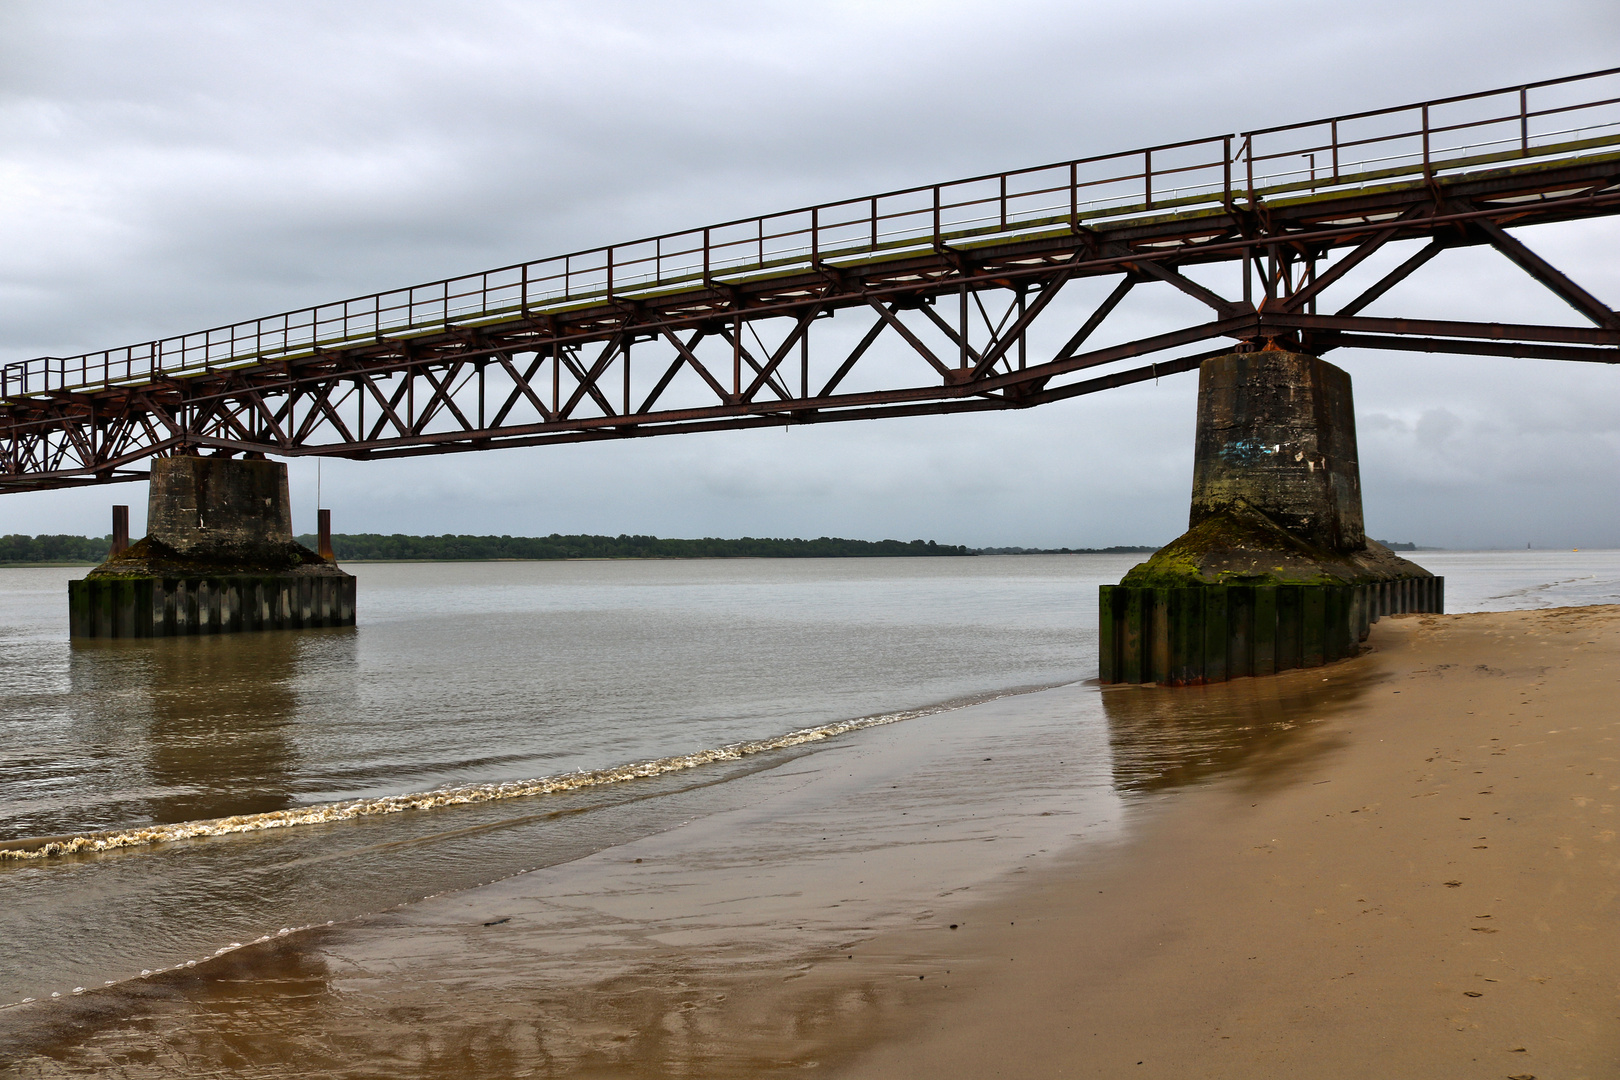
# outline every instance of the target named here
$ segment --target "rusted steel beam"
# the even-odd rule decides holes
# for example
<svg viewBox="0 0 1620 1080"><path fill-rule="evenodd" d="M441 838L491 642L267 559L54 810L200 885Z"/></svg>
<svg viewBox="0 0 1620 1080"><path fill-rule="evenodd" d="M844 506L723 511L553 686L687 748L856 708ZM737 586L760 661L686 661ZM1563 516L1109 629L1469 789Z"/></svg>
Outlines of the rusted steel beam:
<svg viewBox="0 0 1620 1080"><path fill-rule="evenodd" d="M1447 244L1442 239L1434 239L1344 306L1335 314L1348 317L1354 315L1386 293L1446 248Z"/></svg>
<svg viewBox="0 0 1620 1080"><path fill-rule="evenodd" d="M1475 225L1486 234L1493 247L1581 314L1598 326L1610 329L1620 329L1620 315L1556 269L1497 224L1487 219L1480 219Z"/></svg>
<svg viewBox="0 0 1620 1080"><path fill-rule="evenodd" d="M1521 136L1513 154L1434 150L1419 165L1372 168L1351 158L1409 134L1453 138L1493 121L1442 123L1386 109L1387 129L1347 141L1336 120L1181 143L814 207L341 302L121 350L7 366L0 373L0 490L101 481L143 457L187 447L363 458L701 430L1032 406L1187 369L1194 359L1178 355L1076 381L1075 375L1225 337L1234 344L1301 335L1319 348L1369 347L1610 362L1620 317L1505 230L1620 213L1620 69L1584 77L1616 91L1542 104L1520 87L1509 104ZM1594 329L1358 316L1448 246L1490 244L1598 325ZM1214 309L1217 318L1084 353L1078 352L1134 287L1176 288ZM1027 363L1028 331L1054 318L1056 296L1073 278L1119 275L1112 292L1047 360ZM921 377L896 380L889 367L875 391L837 392L889 330L929 364ZM1311 312L1384 245L1427 240L1427 245L1328 317ZM823 358L808 347L814 320L863 307L878 315L852 350ZM1580 110L1609 109L1615 135L1556 141L1542 121L1572 124ZM1232 300L1186 276L1186 267L1225 265L1244 273L1243 300ZM707 337L725 344L733 370L728 388L701 349ZM1250 306L1249 265L1260 254L1268 300L1259 314ZM654 378L638 382L629 360L659 349ZM519 302L503 311L504 273L521 272ZM797 394L782 373L795 346L801 352ZM1136 192L1117 205L1090 201L1108 188ZM991 320L984 293L1006 296L1006 315ZM623 403L610 402L609 374L619 362ZM940 297L955 297L955 321L931 308ZM548 270L560 270L563 303L549 293ZM1317 275L1314 262L1344 247L1350 250ZM353 334L354 318L372 318L375 332ZM989 204L970 185L995 180ZM984 328L971 326L970 305L977 305ZM1311 156L1308 175L1289 157ZM827 239L860 236L854 248ZM1320 181L1314 154L1330 164Z"/></svg>
<svg viewBox="0 0 1620 1080"><path fill-rule="evenodd" d="M1551 360L1592 363L1620 364L1620 347L1597 347L1569 346L1521 342L1506 342L1431 338L1410 336L1382 336L1338 332L1312 336L1312 347L1322 352L1337 348L1353 348Z"/></svg>
<svg viewBox="0 0 1620 1080"><path fill-rule="evenodd" d="M1260 334L1293 330L1354 332L1431 337L1477 338L1502 341L1545 342L1590 345L1620 345L1620 330L1548 325L1514 324L1356 316L1324 315L1262 311L1258 317Z"/></svg>

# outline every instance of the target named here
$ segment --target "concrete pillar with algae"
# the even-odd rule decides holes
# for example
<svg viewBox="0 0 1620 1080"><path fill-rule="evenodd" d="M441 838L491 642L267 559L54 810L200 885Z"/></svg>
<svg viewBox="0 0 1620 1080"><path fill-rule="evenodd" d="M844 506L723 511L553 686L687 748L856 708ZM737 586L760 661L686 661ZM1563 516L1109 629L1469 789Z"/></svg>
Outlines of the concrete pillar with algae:
<svg viewBox="0 0 1620 1080"><path fill-rule="evenodd" d="M1350 376L1315 356L1271 348L1210 358L1200 368L1194 478L1188 531L1129 572L1119 585L1101 587L1100 672L1103 682L1203 683L1311 666L1356 654L1371 622L1384 614L1443 610L1443 580L1365 537Z"/></svg>
<svg viewBox="0 0 1620 1080"><path fill-rule="evenodd" d="M149 487L147 537L113 553L82 580L69 583L70 633L75 638L151 637L354 624L355 580L331 560L298 544L292 536L286 465L266 460L178 455L154 460Z"/></svg>

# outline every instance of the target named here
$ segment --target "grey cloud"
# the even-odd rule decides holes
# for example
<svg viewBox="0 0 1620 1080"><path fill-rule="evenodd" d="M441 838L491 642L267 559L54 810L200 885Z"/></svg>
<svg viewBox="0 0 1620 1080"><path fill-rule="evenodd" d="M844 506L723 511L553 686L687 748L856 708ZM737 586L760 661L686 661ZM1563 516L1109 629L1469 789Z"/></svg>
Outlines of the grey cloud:
<svg viewBox="0 0 1620 1080"><path fill-rule="evenodd" d="M0 9L0 358L75 352L720 219L893 187L1564 74L1610 64L1620 13L1613 3L1313 4L1250 1L1230 4L712 3L291 3L13 4ZM1169 539L1183 526L1190 471L1193 378L1183 376L1014 416L938 418L364 464L326 462L322 489L347 529L922 535L973 543L1109 544ZM1515 543L1524 517L1574 544L1620 544L1615 421L1620 400L1613 371L1442 357L1335 354L1357 379L1369 521L1403 537L1448 544ZM1576 319L1510 267L1452 252L1379 306L1382 313ZM133 487L5 497L0 531L104 531L107 502L140 500ZM1612 303L1620 303L1613 225L1542 229L1536 246ZM1192 301L1143 291L1120 310L1113 337L1161 326ZM299 507L313 507L314 464L293 464Z"/></svg>

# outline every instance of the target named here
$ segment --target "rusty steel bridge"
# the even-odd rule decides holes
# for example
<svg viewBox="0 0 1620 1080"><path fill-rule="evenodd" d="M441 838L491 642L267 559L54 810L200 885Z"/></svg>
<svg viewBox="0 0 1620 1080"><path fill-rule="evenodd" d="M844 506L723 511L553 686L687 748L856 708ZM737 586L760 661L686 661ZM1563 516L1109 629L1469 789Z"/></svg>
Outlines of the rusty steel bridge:
<svg viewBox="0 0 1620 1080"><path fill-rule="evenodd" d="M1620 363L1620 315L1525 245L1520 228L1620 213L1620 68L1511 88L958 180L729 222L334 302L118 349L12 363L0 368L0 492L144 478L139 463L154 455L203 452L368 459L564 442L924 414L1023 408L1194 369L1208 356L1273 341L1316 354L1347 347ZM1583 325L1511 324L1360 314L1447 247L1492 247L1577 312ZM1201 304L1196 320L1104 347L1087 347L1129 292L1177 289ZM1108 278L1112 290L1082 317L1053 304L1071 281ZM1354 293L1341 283L1374 253L1402 241L1414 251ZM1040 319L1063 319L1061 347L1033 355L1028 335ZM1221 294L1186 271L1223 263L1242 287ZM836 315L865 329L829 336L811 345L818 320ZM886 350L908 364L872 362Z"/></svg>

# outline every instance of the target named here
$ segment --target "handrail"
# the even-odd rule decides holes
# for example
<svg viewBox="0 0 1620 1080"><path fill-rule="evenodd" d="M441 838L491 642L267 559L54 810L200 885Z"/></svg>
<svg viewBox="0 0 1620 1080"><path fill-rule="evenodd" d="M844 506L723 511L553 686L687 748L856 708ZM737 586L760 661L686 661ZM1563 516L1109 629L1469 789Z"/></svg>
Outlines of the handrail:
<svg viewBox="0 0 1620 1080"><path fill-rule="evenodd" d="M0 365L0 399L143 382L232 366L290 359L359 344L568 311L624 299L898 257L996 237L1011 239L1057 228L1075 233L1092 224L1257 202L1298 190L1347 189L1404 177L1430 179L1437 173L1490 161L1579 155L1592 147L1620 143L1619 67L1306 122L1180 141L800 207L343 299L152 341L67 357L42 357ZM1591 100L1533 102L1537 90L1613 78ZM1468 102L1493 105L1482 117L1441 115ZM1379 118L1393 121L1379 131L1349 130ZM1474 132L1485 141L1455 140L1459 132ZM1512 145L1484 156L1472 151ZM1301 165L1267 172L1290 160Z"/></svg>

